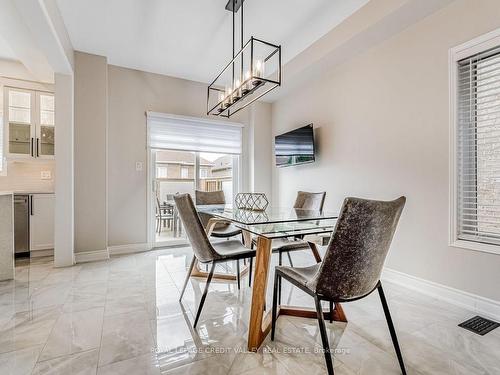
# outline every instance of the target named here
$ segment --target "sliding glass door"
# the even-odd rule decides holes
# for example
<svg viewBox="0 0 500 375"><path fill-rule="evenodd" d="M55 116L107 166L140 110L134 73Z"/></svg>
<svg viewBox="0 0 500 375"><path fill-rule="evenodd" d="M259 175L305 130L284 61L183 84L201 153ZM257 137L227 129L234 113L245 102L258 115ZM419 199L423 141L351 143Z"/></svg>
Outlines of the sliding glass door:
<svg viewBox="0 0 500 375"><path fill-rule="evenodd" d="M173 196L180 193L189 193L195 200L195 190L209 191L224 191L225 198L227 203L232 203L239 184L239 157L234 155L202 152L194 152L170 150L152 150L153 192L152 197L155 201L150 205L154 206L155 247L186 243L186 238L184 229L176 211Z"/></svg>

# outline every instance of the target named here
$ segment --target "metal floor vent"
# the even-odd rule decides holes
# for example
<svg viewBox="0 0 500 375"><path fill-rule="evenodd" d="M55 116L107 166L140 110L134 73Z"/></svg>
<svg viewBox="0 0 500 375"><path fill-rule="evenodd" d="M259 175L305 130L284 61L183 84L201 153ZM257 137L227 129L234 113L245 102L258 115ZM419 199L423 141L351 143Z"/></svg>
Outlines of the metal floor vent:
<svg viewBox="0 0 500 375"><path fill-rule="evenodd" d="M458 325L458 326L480 335L484 335L489 332L500 326L500 324L496 322L490 320L479 316L476 316L472 318Z"/></svg>

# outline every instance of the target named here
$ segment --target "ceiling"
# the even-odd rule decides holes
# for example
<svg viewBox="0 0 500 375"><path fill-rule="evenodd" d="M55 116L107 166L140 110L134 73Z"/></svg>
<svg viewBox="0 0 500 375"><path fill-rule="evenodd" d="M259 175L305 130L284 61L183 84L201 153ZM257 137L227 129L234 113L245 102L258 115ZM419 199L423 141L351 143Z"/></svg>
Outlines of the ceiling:
<svg viewBox="0 0 500 375"><path fill-rule="evenodd" d="M110 64L209 83L229 61L232 53L231 13L223 9L228 0L56 0L75 50L106 56ZM283 63L287 62L367 2L368 0L246 0L244 8L245 20L245 43L251 35L283 46Z"/></svg>
<svg viewBox="0 0 500 375"><path fill-rule="evenodd" d="M18 59L15 53L14 53L9 45L1 35L0 36L0 59L11 60L16 60Z"/></svg>

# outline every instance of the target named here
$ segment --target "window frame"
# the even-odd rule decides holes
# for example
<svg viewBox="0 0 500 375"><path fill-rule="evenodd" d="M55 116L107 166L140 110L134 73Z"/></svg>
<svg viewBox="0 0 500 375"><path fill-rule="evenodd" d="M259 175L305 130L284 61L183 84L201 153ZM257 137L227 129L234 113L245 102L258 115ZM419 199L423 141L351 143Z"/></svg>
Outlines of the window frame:
<svg viewBox="0 0 500 375"><path fill-rule="evenodd" d="M457 136L458 132L457 109L457 102L458 98L457 85L458 71L457 62L463 59L499 46L500 46L500 29L495 30L480 36L462 44L452 48L449 51L449 153L449 246L454 247L500 255L500 245L482 243L470 240L459 239L457 227L458 219L458 175L457 171L458 161L458 153Z"/></svg>
<svg viewBox="0 0 500 375"><path fill-rule="evenodd" d="M180 179L189 179L189 167L187 166L182 166L181 164L180 171ZM182 172L186 172L184 177L184 173ZM196 171L196 168L195 169Z"/></svg>

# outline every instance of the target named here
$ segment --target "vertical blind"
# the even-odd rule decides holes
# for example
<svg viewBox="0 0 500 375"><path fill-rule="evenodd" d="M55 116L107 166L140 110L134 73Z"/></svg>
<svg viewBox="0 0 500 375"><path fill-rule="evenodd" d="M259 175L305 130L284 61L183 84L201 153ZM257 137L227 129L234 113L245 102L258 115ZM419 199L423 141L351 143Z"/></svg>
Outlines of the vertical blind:
<svg viewBox="0 0 500 375"><path fill-rule="evenodd" d="M484 243L500 245L500 46L479 54L474 55L462 60L458 61L457 92L457 146L458 196L457 209L457 231L458 239Z"/></svg>
<svg viewBox="0 0 500 375"><path fill-rule="evenodd" d="M235 123L215 121L209 119L188 117L152 112L147 112L148 140L148 147L155 149L162 149L218 153L223 154L241 154L242 144L242 125Z"/></svg>

